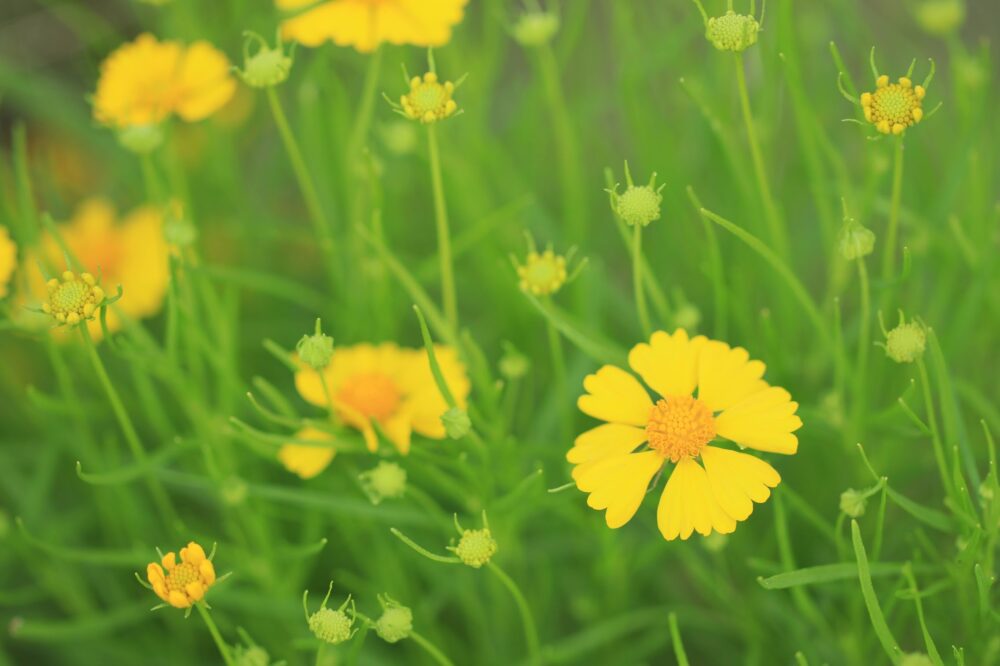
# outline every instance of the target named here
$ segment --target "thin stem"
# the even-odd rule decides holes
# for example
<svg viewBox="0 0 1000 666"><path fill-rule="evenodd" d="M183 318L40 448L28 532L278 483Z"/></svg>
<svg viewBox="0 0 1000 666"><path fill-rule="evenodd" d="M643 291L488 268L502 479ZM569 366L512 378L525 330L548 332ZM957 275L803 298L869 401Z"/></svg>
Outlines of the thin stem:
<svg viewBox="0 0 1000 666"><path fill-rule="evenodd" d="M321 641L318 646L316 651L315 662L316 666L321 666L323 663L323 656L324 650L326 643Z"/></svg>
<svg viewBox="0 0 1000 666"><path fill-rule="evenodd" d="M294 172L313 225L316 237L323 255L325 267L332 287L336 285L335 272L336 262L333 237L329 223L323 211L316 188L305 162L298 144L292 132L279 98L274 87L267 87L266 92L272 113Z"/></svg>
<svg viewBox="0 0 1000 666"><path fill-rule="evenodd" d="M536 626L531 611L523 594L515 582L497 565L493 562L488 562L488 567L508 590L514 599L520 614L524 630L529 656L529 663L536 665L541 664L541 658L539 640Z"/></svg>
<svg viewBox="0 0 1000 666"><path fill-rule="evenodd" d="M570 404L567 399L565 358L561 338L559 332L551 321L546 320L546 327L554 377L560 410L561 424L561 434L563 441L569 441L570 431L571 413L569 408Z"/></svg>
<svg viewBox="0 0 1000 666"><path fill-rule="evenodd" d="M637 223L634 227L632 250L633 272L633 286L639 320L644 335L647 339L652 332L648 308L643 287L642 254L642 225Z"/></svg>
<svg viewBox="0 0 1000 666"><path fill-rule="evenodd" d="M78 326L94 371L108 398L113 411L135 460L141 464L147 463L148 457L135 428L116 389L112 383L89 332L88 322L83 322ZM180 525L180 520L162 485L152 475L147 475L146 481L154 501L163 517L171 526Z"/></svg>
<svg viewBox="0 0 1000 666"><path fill-rule="evenodd" d="M408 636L422 648L427 652L430 657L443 666L453 666L453 662L437 647L425 637L412 630Z"/></svg>
<svg viewBox="0 0 1000 666"><path fill-rule="evenodd" d="M350 163L357 158L368 135L378 94L378 83L383 51L380 45L370 56L364 80L361 101L356 114L347 145L348 149L346 157L350 168Z"/></svg>
<svg viewBox="0 0 1000 666"><path fill-rule="evenodd" d="M427 125L430 165L434 202L440 264L442 299L444 315L452 330L456 330L458 325L457 304L453 268L450 233L441 170L439 149L435 126L432 122Z"/></svg>
<svg viewBox="0 0 1000 666"><path fill-rule="evenodd" d="M229 651L229 647L222 638L220 633L211 615L205 607L204 603L198 602L196 606L208 629L226 665L227 666L236 666Z"/></svg>
<svg viewBox="0 0 1000 666"><path fill-rule="evenodd" d="M890 280L895 270L896 247L900 213L903 172L903 158L904 144L902 138L897 138L894 152L893 169L893 175L890 213L883 254L883 280Z"/></svg>
<svg viewBox="0 0 1000 666"><path fill-rule="evenodd" d="M940 474L945 493L949 497L953 496L948 467L944 449L937 423L937 418L931 392L929 377L922 358L917 360L918 371L920 376L928 424L931 431L931 436L935 457Z"/></svg>
<svg viewBox="0 0 1000 666"><path fill-rule="evenodd" d="M679 666L689 666L689 663L679 630L676 613L672 612L668 615L669 630L673 647L674 653Z"/></svg>
<svg viewBox="0 0 1000 666"><path fill-rule="evenodd" d="M740 101L748 138L756 179L772 241L781 256L788 257L788 244L784 229L772 194L759 144L756 126L753 117L747 87L742 54L736 54L736 66Z"/></svg>
<svg viewBox="0 0 1000 666"><path fill-rule="evenodd" d="M860 294L860 319L857 357L854 380L854 402L852 416L852 433L848 441L853 442L863 439L861 424L865 405L867 360L870 346L871 311L871 302L869 278L864 258L859 256L856 261L857 265Z"/></svg>

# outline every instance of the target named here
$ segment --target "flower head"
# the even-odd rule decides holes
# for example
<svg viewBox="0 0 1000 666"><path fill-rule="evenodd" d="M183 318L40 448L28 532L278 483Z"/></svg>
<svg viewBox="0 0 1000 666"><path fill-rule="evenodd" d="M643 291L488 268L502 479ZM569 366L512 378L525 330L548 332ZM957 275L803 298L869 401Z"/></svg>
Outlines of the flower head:
<svg viewBox="0 0 1000 666"><path fill-rule="evenodd" d="M246 84L255 88L262 88L273 87L285 81L289 76L294 60L292 52L285 54L280 32L277 38L276 46L272 49L260 35L249 31L244 34L244 68L236 72ZM255 54L250 53L250 42L257 42L258 49Z"/></svg>
<svg viewBox="0 0 1000 666"><path fill-rule="evenodd" d="M389 440L402 453L408 453L413 432L434 439L443 439L447 434L440 417L450 408L435 383L426 351L402 348L390 343L377 345L363 344L338 348L329 365L320 372L306 366L295 375L296 386L302 397L312 404L330 409L345 424L361 431L370 450L377 450L376 424ZM447 384L460 407L464 408L470 385L465 369L454 350L448 347L438 346L434 351Z"/></svg>
<svg viewBox="0 0 1000 666"><path fill-rule="evenodd" d="M359 475L359 480L363 489L372 503L376 505L385 499L394 499L402 497L406 491L407 477L406 470L394 462L380 461L375 467Z"/></svg>
<svg viewBox="0 0 1000 666"><path fill-rule="evenodd" d="M155 593L165 602L176 608L188 608L202 599L216 581L216 575L211 558L207 556L200 545L192 541L185 547L180 549L180 563L174 552L170 552L161 558L160 563L152 562L147 567L147 578Z"/></svg>
<svg viewBox="0 0 1000 666"><path fill-rule="evenodd" d="M332 592L332 580L319 610L310 615L307 602L308 596L308 589L303 594L303 606L310 631L319 639L329 644L340 644L350 639L354 634L356 630L353 629L354 619L354 605L350 595L337 610L330 609L326 605ZM351 608L350 614L346 610L349 604Z"/></svg>
<svg viewBox="0 0 1000 666"><path fill-rule="evenodd" d="M529 252L524 265L517 265L517 273L521 290L536 295L549 295L558 291L566 281L567 277L566 258L560 255L556 255L550 248L540 254L536 251Z"/></svg>
<svg viewBox="0 0 1000 666"><path fill-rule="evenodd" d="M876 343L884 348L888 357L898 363L912 363L922 357L926 347L926 331L923 325L917 321L906 322L903 312L899 311L899 324L893 329L886 331L881 319L881 313L879 313L879 319L883 334L886 339L884 343Z"/></svg>
<svg viewBox="0 0 1000 666"><path fill-rule="evenodd" d="M764 502L781 479L777 472L760 458L715 444L717 438L729 439L740 448L794 455L799 442L793 433L803 424L795 414L798 406L784 389L771 386L762 379L766 365L750 358L746 350L700 336L692 338L681 328L673 334L655 332L649 342L634 346L629 355L629 366L661 397L654 402L634 375L608 364L584 380L585 394L578 399L581 412L607 422L580 435L567 455L577 487L589 494L588 506L605 510L608 527L619 528L633 518L651 482L669 466L673 467L658 505L657 522L664 539L687 538L695 531L706 536L712 532L729 533L752 513L753 504Z"/></svg>
<svg viewBox="0 0 1000 666"><path fill-rule="evenodd" d="M471 530L463 529L458 522L457 516L455 516L455 525L460 537L457 545L449 548L459 559L463 564L477 569L488 563L496 553L498 549L498 545L490 530L485 512L483 512L483 528Z"/></svg>
<svg viewBox="0 0 1000 666"><path fill-rule="evenodd" d="M874 47L870 56L871 69L875 77L876 89L872 92L864 92L857 101L847 94L848 100L859 102L866 121L874 126L876 130L882 134L902 135L908 128L920 122L925 116L923 104L927 89L934 75L935 67L932 59L930 73L921 85L915 85L911 78L913 67L912 63L906 75L898 78L897 82L891 83L888 76L879 73L875 64Z"/></svg>
<svg viewBox="0 0 1000 666"><path fill-rule="evenodd" d="M327 367L333 354L334 342L333 338L322 333L321 320L316 320L314 335L304 335L296 345L296 352L303 363L317 371Z"/></svg>
<svg viewBox="0 0 1000 666"><path fill-rule="evenodd" d="M0 300L7 295L7 286L17 266L17 246L10 237L6 227L0 226Z"/></svg>
<svg viewBox="0 0 1000 666"><path fill-rule="evenodd" d="M462 20L465 6L469 0L323 0L274 0L279 9L297 13L284 21L281 29L284 37L314 48L328 39L340 46L352 46L361 52L372 52L383 42L399 45L405 44L425 47L442 46L450 40L452 28Z"/></svg>
<svg viewBox="0 0 1000 666"><path fill-rule="evenodd" d="M619 195L617 183L609 192L612 210L623 221L630 226L645 226L660 218L660 208L662 201L661 191L665 185L656 188L656 172L652 174L647 185L634 185L627 162L625 163L626 189Z"/></svg>
<svg viewBox="0 0 1000 666"><path fill-rule="evenodd" d="M413 615L411 609L400 604L387 596L379 595L379 601L383 609L382 615L375 621L374 626L377 635L383 640L389 643L395 643L409 637L413 630Z"/></svg>
<svg viewBox="0 0 1000 666"><path fill-rule="evenodd" d="M852 518L857 518L863 515L866 509L866 503L868 495L862 491L850 488L840 494L839 508L841 512Z"/></svg>
<svg viewBox="0 0 1000 666"><path fill-rule="evenodd" d="M141 34L135 41L122 45L103 61L93 102L95 119L104 124L118 128L156 124L174 114L189 122L203 119L211 115L228 102L235 90L235 82L229 74L230 65L225 55L203 40L187 46L175 41L160 42L151 34Z"/></svg>
<svg viewBox="0 0 1000 666"><path fill-rule="evenodd" d="M902 654L899 663L900 666L933 666L934 662L926 654L917 652L918 653L906 653Z"/></svg>
<svg viewBox="0 0 1000 666"><path fill-rule="evenodd" d="M846 221L840 233L839 244L839 250L842 257L849 261L864 257L873 252L876 238L873 232L851 218Z"/></svg>
<svg viewBox="0 0 1000 666"><path fill-rule="evenodd" d="M98 285L95 277L89 273L76 274L71 271L65 271L60 278L52 278L47 282L48 298L42 305L42 310L53 317L60 324L73 325L93 319L104 302L105 296L103 289Z"/></svg>
<svg viewBox="0 0 1000 666"><path fill-rule="evenodd" d="M915 18L920 26L929 34L945 37L951 35L962 25L965 19L966 11L964 0L924 0L914 8Z"/></svg>
<svg viewBox="0 0 1000 666"><path fill-rule="evenodd" d="M401 96L399 107L400 112L407 117L428 124L443 120L455 114L458 109L457 103L451 98L457 85L450 81L441 82L435 72L429 71L423 77L415 76L409 80L409 92Z"/></svg>
<svg viewBox="0 0 1000 666"><path fill-rule="evenodd" d="M694 0L702 16L706 31L705 35L707 40L718 50L739 53L756 43L763 19L763 10L760 21L752 15L755 13L755 1L751 0L749 14L738 14L732 9L728 9L724 15L717 17L709 17L699 0Z"/></svg>
<svg viewBox="0 0 1000 666"><path fill-rule="evenodd" d="M513 36L522 46L533 47L545 45L553 38L558 31L560 26L559 15L551 11L530 10L522 13L513 27Z"/></svg>

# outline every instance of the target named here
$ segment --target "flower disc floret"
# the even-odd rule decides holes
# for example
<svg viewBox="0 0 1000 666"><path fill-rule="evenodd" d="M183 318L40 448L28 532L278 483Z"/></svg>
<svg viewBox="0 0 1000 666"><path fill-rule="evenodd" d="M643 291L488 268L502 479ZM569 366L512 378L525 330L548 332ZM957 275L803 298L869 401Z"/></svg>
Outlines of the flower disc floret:
<svg viewBox="0 0 1000 666"><path fill-rule="evenodd" d="M71 271L65 271L60 279L54 278L47 282L48 298L42 305L42 310L53 317L61 324L73 325L93 318L105 297L103 289L97 285L96 279L89 273L76 274Z"/></svg>
<svg viewBox="0 0 1000 666"><path fill-rule="evenodd" d="M923 356L926 346L926 333L922 325L917 322L912 321L901 324L889 331L886 337L885 348L888 357L898 363L911 363Z"/></svg>
<svg viewBox="0 0 1000 666"><path fill-rule="evenodd" d="M464 530L458 544L453 550L463 564L475 568L479 568L488 563L499 548L488 527L476 530Z"/></svg>
<svg viewBox="0 0 1000 666"><path fill-rule="evenodd" d="M860 101L866 120L875 126L877 130L883 134L902 134L906 128L920 122L923 117L922 101L926 93L924 86L914 85L908 77L900 77L897 83L889 83L889 76L883 75L878 77L875 91L862 94Z"/></svg>
<svg viewBox="0 0 1000 666"><path fill-rule="evenodd" d="M640 225L644 226L660 218L660 206L662 202L662 196L657 189L648 185L635 186L630 184L621 195L617 195L615 199L615 210L619 217L630 226Z"/></svg>
<svg viewBox="0 0 1000 666"><path fill-rule="evenodd" d="M407 483L407 473L401 466L393 462L385 461L380 461L374 468L359 475L359 479L364 490L373 504L378 504L385 499L395 499L403 496L405 492Z"/></svg>
<svg viewBox="0 0 1000 666"><path fill-rule="evenodd" d="M413 77L410 81L410 91L401 97L400 102L402 110L407 117L417 120L424 124L428 124L443 120L453 115L458 109L457 104L452 98L456 86L451 81L439 82L436 72L428 72L422 77Z"/></svg>
<svg viewBox="0 0 1000 666"><path fill-rule="evenodd" d="M390 602L374 625L377 635L383 640L389 643L395 643L409 637L413 630L413 615L411 609L401 605Z"/></svg>
<svg viewBox="0 0 1000 666"><path fill-rule="evenodd" d="M216 581L216 575L212 561L208 558L200 545L193 541L180 550L180 563L173 551L163 556L160 563L152 562L147 567L147 578L155 593L165 602L176 608L188 608L203 598L208 590Z"/></svg>
<svg viewBox="0 0 1000 666"><path fill-rule="evenodd" d="M709 18L706 25L706 37L716 49L723 51L741 52L757 42L760 25L754 17L749 15L737 14L732 9L722 16Z"/></svg>
<svg viewBox="0 0 1000 666"><path fill-rule="evenodd" d="M309 630L319 639L331 644L339 644L348 640L352 637L353 619L343 610L336 610L324 607L312 614L308 621Z"/></svg>
<svg viewBox="0 0 1000 666"><path fill-rule="evenodd" d="M557 292L566 281L568 276L566 258L561 255L557 255L551 250L546 250L542 253L532 251L527 255L525 265L517 267L520 290L537 295L550 295Z"/></svg>

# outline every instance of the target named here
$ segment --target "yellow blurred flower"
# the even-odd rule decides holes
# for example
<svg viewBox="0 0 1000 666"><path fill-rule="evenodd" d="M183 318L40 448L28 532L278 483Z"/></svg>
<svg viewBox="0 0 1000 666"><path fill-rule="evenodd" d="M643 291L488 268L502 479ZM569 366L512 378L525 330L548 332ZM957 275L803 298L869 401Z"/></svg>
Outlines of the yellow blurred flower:
<svg viewBox="0 0 1000 666"><path fill-rule="evenodd" d="M315 447L296 443L288 443L279 448L278 459L289 471L294 473L303 479L309 479L315 477L327 467L334 457L336 452L334 448ZM301 430L295 434L295 439L322 442L332 442L333 438L331 434L315 428L308 427Z"/></svg>
<svg viewBox="0 0 1000 666"><path fill-rule="evenodd" d="M17 249L16 245L10 237L7 228L0 226L0 298L6 297L7 291L7 286L17 266Z"/></svg>
<svg viewBox="0 0 1000 666"><path fill-rule="evenodd" d="M225 55L206 41L198 41L188 46L172 41L159 41L151 34L141 34L135 41L122 45L104 60L93 101L95 119L104 124L120 128L158 123L174 113L187 121L197 121L210 116L228 102L236 89L236 83L230 72L231 66Z"/></svg>
<svg viewBox="0 0 1000 666"><path fill-rule="evenodd" d="M657 522L664 539L687 538L695 531L706 536L713 532L729 533L752 513L753 503L763 503L781 480L776 470L756 456L709 444L719 436L744 447L775 453L795 454L799 442L793 433L803 424L795 414L798 406L785 389L771 386L762 379L766 365L750 358L746 350L700 336L691 339L682 328L671 335L661 331L653 334L649 343L638 344L629 353L629 365L661 398L654 403L634 375L608 364L584 380L585 393L577 403L582 412L607 422L580 435L567 455L577 487L588 494L589 507L606 511L605 519L611 529L623 526L634 516L653 479L669 461L675 464L658 505Z"/></svg>
<svg viewBox="0 0 1000 666"><path fill-rule="evenodd" d="M203 598L208 590L216 581L216 575L212 561L206 555L202 547L193 541L180 550L180 564L172 551L163 556L160 563L152 562L147 566L147 578L155 593L165 602L176 608L188 608Z"/></svg>
<svg viewBox="0 0 1000 666"><path fill-rule="evenodd" d="M408 453L413 432L432 439L442 439L447 435L441 417L448 409L448 405L437 389L425 350L403 349L389 342L378 345L366 344L337 348L329 365L322 371L329 394L328 402L319 373L306 366L295 375L296 387L304 399L317 406L329 407L332 403L333 411L344 423L361 431L369 449L374 452L378 446L374 423L402 454ZM464 366L451 348L440 346L435 348L437 359L447 384L459 406L464 408L470 387ZM313 449L322 453L326 449Z"/></svg>
<svg viewBox="0 0 1000 666"><path fill-rule="evenodd" d="M329 39L340 46L352 46L361 52L371 52L383 42L399 45L406 44L425 47L442 46L450 40L452 27L461 21L468 0L330 0L318 2L314 0L274 0L280 9L299 12L284 22L282 26L283 37L313 47Z"/></svg>
<svg viewBox="0 0 1000 666"><path fill-rule="evenodd" d="M169 278L168 247L163 235L163 221L161 213L152 206L140 207L128 214L120 224L116 224L116 213L111 204L104 199L93 198L81 202L69 223L59 226L60 234L74 257L79 261L84 271L99 277L107 292L113 294L118 284L123 286L123 296L106 314L107 325L112 331L120 328L121 322L116 310L131 318L142 318L154 315L161 309L167 290ZM32 297L45 302L49 297L46 281L35 261L25 261L26 265L32 266L29 272L29 287ZM40 247L42 262L60 268L64 265L64 254L55 239L47 235L42 240ZM101 336L100 322L95 320L88 323L92 336Z"/></svg>
<svg viewBox="0 0 1000 666"><path fill-rule="evenodd" d="M878 131L884 134L902 134L906 128L920 122L924 115L922 103L927 91L920 85L914 86L910 78L901 76L897 83L890 83L889 76L883 75L876 80L876 91L861 94L860 101L866 120L874 125Z"/></svg>

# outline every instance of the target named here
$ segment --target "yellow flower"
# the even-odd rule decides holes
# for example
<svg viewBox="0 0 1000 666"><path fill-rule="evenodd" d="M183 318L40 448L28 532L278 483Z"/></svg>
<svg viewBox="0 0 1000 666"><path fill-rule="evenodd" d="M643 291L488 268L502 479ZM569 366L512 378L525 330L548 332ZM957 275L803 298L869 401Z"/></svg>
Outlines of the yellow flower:
<svg viewBox="0 0 1000 666"><path fill-rule="evenodd" d="M208 559L202 547L193 541L180 550L180 564L172 551L162 557L161 563L151 562L147 567L147 578L155 593L165 602L176 608L188 608L203 598L208 590L216 581L216 575L212 561Z"/></svg>
<svg viewBox="0 0 1000 666"><path fill-rule="evenodd" d="M540 254L536 251L529 251L525 265L516 267L519 280L519 286L522 291L529 292L536 295L548 295L557 292L567 280L567 262L564 256L555 254L550 248Z"/></svg>
<svg viewBox="0 0 1000 666"><path fill-rule="evenodd" d="M897 83L890 84L888 76L882 75L877 78L876 89L873 93L866 92L861 95L860 101L866 120L874 125L878 131L884 134L902 134L906 128L920 122L924 115L922 104L926 92L922 85L914 85L909 77L900 77Z"/></svg>
<svg viewBox="0 0 1000 666"><path fill-rule="evenodd" d="M401 97L398 109L407 117L428 124L443 120L455 114L458 109L457 104L452 97L456 87L454 83L450 81L440 82L435 72L426 72L423 77L415 76L409 81L410 91Z"/></svg>
<svg viewBox="0 0 1000 666"><path fill-rule="evenodd" d="M406 44L425 47L442 46L450 40L452 27L461 21L467 0L326 0L318 3L314 0L275 0L280 9L301 11L283 23L282 32L284 38L298 41L307 46L316 46L329 39L340 46L352 46L361 52L372 52L383 42L399 45Z"/></svg>
<svg viewBox="0 0 1000 666"><path fill-rule="evenodd" d="M315 477L327 467L334 457L336 452L334 448L313 447L301 444L287 443L282 446L278 453L278 460L289 470L305 480ZM321 442L332 441L333 437L328 433L312 427L306 427L295 434L295 439Z"/></svg>
<svg viewBox="0 0 1000 666"><path fill-rule="evenodd" d="M103 289L99 286L93 275L85 272L78 276L70 271L65 271L60 278L52 278L47 282L48 298L42 305L42 310L53 317L60 324L73 325L94 319L105 297Z"/></svg>
<svg viewBox="0 0 1000 666"><path fill-rule="evenodd" d="M434 439L442 439L447 435L441 417L449 407L435 384L426 351L402 348L390 343L377 345L365 344L337 348L330 363L322 372L330 395L333 411L344 423L361 431L369 449L374 452L378 446L373 421L402 454L409 453L412 432ZM470 387L465 369L452 348L440 346L435 348L437 359L447 384L459 406L464 408ZM296 387L304 399L317 406L330 407L318 372L304 366L295 376Z"/></svg>
<svg viewBox="0 0 1000 666"><path fill-rule="evenodd" d="M123 297L106 314L109 330L118 330L122 324L116 309L128 317L141 318L155 315L162 307L169 281L168 246L164 239L162 215L154 207L146 206L133 211L117 225L115 210L107 200L93 198L80 203L70 223L60 226L60 233L71 253L88 273L99 277L112 294L116 286L123 285ZM45 236L40 246L42 262L59 267L64 261L62 250L53 237ZM28 273L32 296L44 301L49 299L47 284L37 266ZM101 336L100 323L96 320L89 323L91 335ZM27 265L37 265L37 261L27 261Z"/></svg>
<svg viewBox="0 0 1000 666"><path fill-rule="evenodd" d="M664 539L687 538L695 531L706 536L712 532L729 533L751 514L754 502L763 503L781 480L776 470L757 457L709 443L721 436L743 447L774 453L795 454L799 442L793 432L803 425L795 413L798 406L784 389L771 386L762 379L766 365L750 358L746 350L700 336L691 339L682 328L671 335L661 331L653 334L649 343L638 344L629 353L629 365L661 398L654 403L634 375L609 364L583 380L586 392L577 403L582 412L607 422L580 435L567 455L577 487L588 494L588 506L606 512L606 522L611 529L623 526L634 516L652 480L669 461L675 464L658 505L657 522Z"/></svg>
<svg viewBox="0 0 1000 666"><path fill-rule="evenodd" d="M17 246L10 238L7 228L0 226L0 298L6 297L7 291L7 286L17 266Z"/></svg>
<svg viewBox="0 0 1000 666"><path fill-rule="evenodd" d="M122 45L103 61L93 102L95 119L104 124L120 128L158 123L174 113L186 121L197 121L210 116L228 102L237 86L230 72L230 63L224 54L205 41L198 41L188 46L172 41L160 42L151 34L141 34L135 41Z"/></svg>

